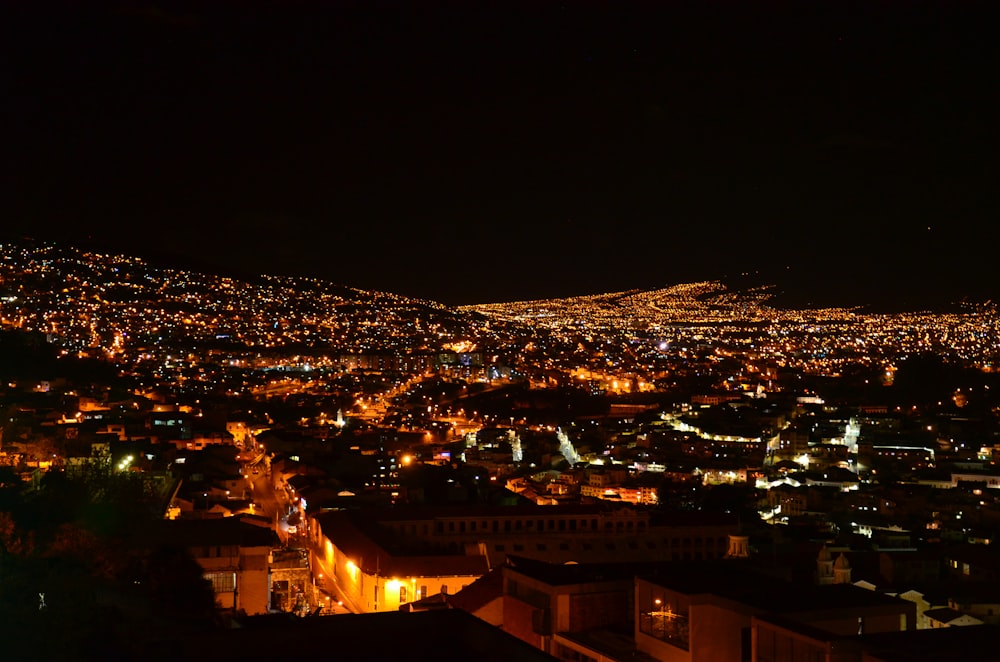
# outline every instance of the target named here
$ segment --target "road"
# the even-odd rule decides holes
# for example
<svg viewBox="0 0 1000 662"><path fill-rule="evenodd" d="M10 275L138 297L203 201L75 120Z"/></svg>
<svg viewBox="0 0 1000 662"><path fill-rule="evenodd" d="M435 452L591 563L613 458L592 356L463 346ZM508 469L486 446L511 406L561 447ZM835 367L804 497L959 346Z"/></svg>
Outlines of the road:
<svg viewBox="0 0 1000 662"><path fill-rule="evenodd" d="M288 510L288 502L273 486L269 470L263 462L252 464L246 464L245 475L251 487L252 497L255 504L255 514L270 518L273 528L284 546L289 547L307 547L308 537L299 533L290 533L285 516ZM310 550L310 563L315 591L309 608L322 607L321 613L325 615L335 614L360 613L358 609L352 606L349 600L337 584L333 575L314 550Z"/></svg>
<svg viewBox="0 0 1000 662"><path fill-rule="evenodd" d="M269 475L265 467L255 468L250 470L250 474L246 477L251 484L252 499L255 505L254 514L270 518L273 526L282 543L286 543L288 538L288 532L279 526L280 522L279 515L284 513L285 505L279 500L271 483ZM258 473L252 473L257 468Z"/></svg>
<svg viewBox="0 0 1000 662"><path fill-rule="evenodd" d="M319 588L321 596L330 598L329 604L334 605L338 611L332 613L364 613L343 591L337 582L332 570L325 564L321 555L314 550L310 550L310 560L315 582Z"/></svg>

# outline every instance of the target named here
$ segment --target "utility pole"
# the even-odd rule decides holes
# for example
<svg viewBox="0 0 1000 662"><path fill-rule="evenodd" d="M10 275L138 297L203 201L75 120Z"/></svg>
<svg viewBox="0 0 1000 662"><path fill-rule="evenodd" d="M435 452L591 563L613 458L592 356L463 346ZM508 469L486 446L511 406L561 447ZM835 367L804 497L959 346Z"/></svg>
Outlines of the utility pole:
<svg viewBox="0 0 1000 662"><path fill-rule="evenodd" d="M378 613L379 589L379 574L380 570L379 561L379 557L376 553L376 567L374 581L375 579L375 588L374 607L374 611Z"/></svg>

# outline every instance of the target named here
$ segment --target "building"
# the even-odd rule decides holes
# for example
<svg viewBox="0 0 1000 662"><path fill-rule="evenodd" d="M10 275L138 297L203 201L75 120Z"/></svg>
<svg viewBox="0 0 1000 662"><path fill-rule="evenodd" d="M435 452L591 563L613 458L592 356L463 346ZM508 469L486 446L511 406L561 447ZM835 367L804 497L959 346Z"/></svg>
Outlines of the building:
<svg viewBox="0 0 1000 662"><path fill-rule="evenodd" d="M398 545L387 535L388 531L369 519L367 514L355 511L328 511L312 516L309 529L320 569L335 580L355 611L364 612L394 611L411 602L421 600L433 595L455 592L479 579L489 571L488 559L477 547L453 553L425 549L419 550Z"/></svg>
<svg viewBox="0 0 1000 662"><path fill-rule="evenodd" d="M289 549L272 551L270 566L271 611L293 612L301 616L310 613L315 606L314 595L312 588L313 580L307 551L302 549Z"/></svg>
<svg viewBox="0 0 1000 662"><path fill-rule="evenodd" d="M791 583L756 574L745 564L731 561L726 563L671 564L655 575L637 576L635 580L635 639L638 650L665 662L696 662L702 660L751 660L754 654L754 617L763 616L791 621L800 629L807 628L813 633L811 646L818 651L827 639L873 632L894 632L916 628L916 608L912 603L846 584L820 586ZM771 656L772 661L792 658Z"/></svg>
<svg viewBox="0 0 1000 662"><path fill-rule="evenodd" d="M414 550L460 553L472 549L485 554L491 567L502 565L509 554L555 563L578 562L693 560L721 558L728 548L728 536L739 532L736 516L702 513L677 513L653 518L648 511L619 504L598 504L593 505L538 506L534 505L486 506L401 507L368 513L367 517L388 539L403 541Z"/></svg>
<svg viewBox="0 0 1000 662"><path fill-rule="evenodd" d="M271 552L279 544L274 530L242 521L239 517L160 521L141 539L150 549L163 544L178 546L187 550L204 571L204 576L212 585L218 607L223 610L253 615L267 613L271 603L271 591L269 567Z"/></svg>
<svg viewBox="0 0 1000 662"><path fill-rule="evenodd" d="M503 617L501 627L510 634L561 659L628 659L633 660L636 652L633 633L634 572L643 567L651 572L658 564L637 565L618 563L586 564L555 564L511 556L503 568Z"/></svg>
<svg viewBox="0 0 1000 662"><path fill-rule="evenodd" d="M751 619L751 661L756 662L854 662L860 659L861 647L856 637L846 638L831 633L825 630L775 615L754 615Z"/></svg>
<svg viewBox="0 0 1000 662"><path fill-rule="evenodd" d="M310 526L314 547L321 550L320 559L340 584L358 595L357 609L367 611L390 609L443 592L455 591L485 574L491 568L503 565L508 555L554 563L651 562L723 558L728 548L728 535L738 532L736 517L698 513L678 513L666 518L651 518L648 511L617 505L598 504L591 506L493 506L473 505L409 507L355 511L329 511L311 515L317 527ZM374 585L379 584L377 610Z"/></svg>
<svg viewBox="0 0 1000 662"><path fill-rule="evenodd" d="M924 614L930 629L967 626L982 625L984 621L956 610L946 607L927 610Z"/></svg>

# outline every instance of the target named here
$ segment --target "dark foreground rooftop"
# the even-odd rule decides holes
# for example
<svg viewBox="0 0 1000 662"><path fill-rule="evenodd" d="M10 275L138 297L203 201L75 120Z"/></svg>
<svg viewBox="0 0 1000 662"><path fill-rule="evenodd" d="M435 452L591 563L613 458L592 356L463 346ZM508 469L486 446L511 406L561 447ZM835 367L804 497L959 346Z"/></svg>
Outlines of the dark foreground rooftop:
<svg viewBox="0 0 1000 662"><path fill-rule="evenodd" d="M883 662L912 662L916 660L932 660L936 662L991 662L1000 658L1000 627L985 625L964 627L953 627L915 631L873 634L860 637L868 660Z"/></svg>
<svg viewBox="0 0 1000 662"><path fill-rule="evenodd" d="M245 618L240 623L241 627L202 634L163 644L150 652L150 660L232 662L252 660L313 659L334 659L340 662L400 659L412 662L511 662L551 662L554 658L468 613L454 609L410 613L400 612L297 618L280 615Z"/></svg>

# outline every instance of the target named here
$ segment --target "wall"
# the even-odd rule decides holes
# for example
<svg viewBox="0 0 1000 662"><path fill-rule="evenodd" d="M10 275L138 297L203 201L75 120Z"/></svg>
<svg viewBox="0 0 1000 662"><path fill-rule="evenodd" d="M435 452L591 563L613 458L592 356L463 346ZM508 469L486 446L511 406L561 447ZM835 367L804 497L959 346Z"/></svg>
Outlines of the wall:
<svg viewBox="0 0 1000 662"><path fill-rule="evenodd" d="M744 659L744 630L746 630L746 654L748 659L750 654L750 639L749 630L751 623L749 610L746 614L735 611L730 607L723 607L711 604L692 605L690 612L690 626L691 656L692 662L710 662L716 660L731 660L735 662Z"/></svg>
<svg viewBox="0 0 1000 662"><path fill-rule="evenodd" d="M250 615L268 613L270 592L268 573L268 561L270 549L266 547L255 547L253 548L242 548L242 555L240 563L241 569L238 576L238 607Z"/></svg>
<svg viewBox="0 0 1000 662"><path fill-rule="evenodd" d="M479 576L455 575L443 575L412 577L376 576L374 572L362 570L362 564L367 565L364 559L352 559L324 536L320 547L323 551L323 559L327 567L331 569L338 585L352 604L363 612L386 611L397 611L401 605L438 594L446 590L448 594L456 593L476 580ZM401 601L401 591L405 587L405 599ZM426 589L426 594L417 594L422 589ZM376 586L378 586L378 593L376 598Z"/></svg>
<svg viewBox="0 0 1000 662"><path fill-rule="evenodd" d="M520 639L537 648L544 650L545 638L536 632L536 623L538 608L506 594L503 598L503 617L502 630Z"/></svg>

